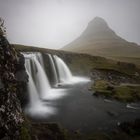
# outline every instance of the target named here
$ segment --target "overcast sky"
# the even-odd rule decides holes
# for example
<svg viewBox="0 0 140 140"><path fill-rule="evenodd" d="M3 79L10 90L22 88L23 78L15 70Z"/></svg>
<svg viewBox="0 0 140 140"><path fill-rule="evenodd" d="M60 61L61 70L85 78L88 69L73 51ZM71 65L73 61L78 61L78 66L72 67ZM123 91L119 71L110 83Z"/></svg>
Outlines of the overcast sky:
<svg viewBox="0 0 140 140"><path fill-rule="evenodd" d="M97 16L104 18L108 23L111 28L119 35L125 39L140 44L140 0L0 0L0 16L5 20L5 24L7 29L7 35L10 42L13 43L38 46L40 47L55 48L55 49L60 48L69 43L80 35L84 31L87 26L88 22Z"/></svg>

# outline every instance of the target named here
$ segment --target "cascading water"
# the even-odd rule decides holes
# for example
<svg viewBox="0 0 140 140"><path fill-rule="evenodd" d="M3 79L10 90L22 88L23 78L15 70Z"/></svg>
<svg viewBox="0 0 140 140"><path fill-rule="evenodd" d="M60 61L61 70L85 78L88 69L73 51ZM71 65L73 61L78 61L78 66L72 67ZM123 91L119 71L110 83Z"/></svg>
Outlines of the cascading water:
<svg viewBox="0 0 140 140"><path fill-rule="evenodd" d="M35 103L40 101L39 98L35 84L31 75L32 75L31 64L30 60L31 61L30 59L26 59L26 61L25 65L27 73L29 77L29 82L27 86L28 86L28 90L30 94L29 93L30 99L29 97L30 101L30 105L32 106L35 106L34 102Z"/></svg>
<svg viewBox="0 0 140 140"><path fill-rule="evenodd" d="M34 58L34 62L37 67L37 71L36 76L38 88L38 92L41 93L41 98L44 99L45 99L47 94L49 94L51 87L48 80L45 72L41 65L36 57Z"/></svg>
<svg viewBox="0 0 140 140"><path fill-rule="evenodd" d="M28 88L29 98L29 102L28 107L26 107L25 111L26 113L31 115L32 116L36 115L38 116L54 114L55 113L55 109L51 107L47 106L44 103L41 99L42 98L44 98L48 92L49 92L51 88L45 73L40 63L44 63L43 62L39 62L39 58L38 60L39 55L37 54L24 54L25 58L25 65L27 73L29 77ZM37 94L41 92L41 97L40 99L40 94ZM35 76L35 78L33 79L33 76ZM34 83L34 80L35 79L36 80Z"/></svg>
<svg viewBox="0 0 140 140"><path fill-rule="evenodd" d="M50 105L52 100L53 102L56 100L57 100L62 97L67 95L65 91L67 90L68 92L68 89L58 88L53 88L51 87L46 73L45 72L43 59L41 54L39 53L26 53L25 55L24 53L25 59L25 64L26 70L29 76L28 90L29 94L29 103L25 110L25 112L31 116L34 116L45 117L49 115L55 114L57 112L55 107ZM68 67L64 62L62 59L55 55L55 56L48 54L50 61L52 71L54 76L53 75L54 79L56 85L60 83L67 84L71 84L75 83L76 80L79 82L81 80L77 79L79 80L76 79L78 77L73 77Z"/></svg>
<svg viewBox="0 0 140 140"><path fill-rule="evenodd" d="M65 83L71 82L73 78L73 77L70 70L69 69L62 59L55 55L54 57L58 70L60 81L60 82Z"/></svg>
<svg viewBox="0 0 140 140"><path fill-rule="evenodd" d="M54 57L50 54L48 54L51 66L53 73L54 81L56 86L59 82L59 80L56 68L54 61L52 57Z"/></svg>
<svg viewBox="0 0 140 140"><path fill-rule="evenodd" d="M35 53L37 54L31 54L25 55L25 58L29 58L25 61L26 68L29 72L35 81L34 83L35 83L38 93L42 94L41 95L41 98L45 98L46 94L49 93L49 92L51 88L51 87L46 74L42 65L44 65L42 59L42 57L40 53ZM32 66L32 70L31 67ZM32 65L31 64L32 62Z"/></svg>
<svg viewBox="0 0 140 140"><path fill-rule="evenodd" d="M32 112L29 114L33 115L37 114L35 113L38 112L39 109L42 108L42 103L38 95L37 89L33 79L32 76L33 72L32 74L31 64L31 60L30 58L26 58L25 67L26 67L26 71L29 77L29 81L27 86L28 88L29 97L29 101L28 108L25 109L26 114L27 113Z"/></svg>
<svg viewBox="0 0 140 140"><path fill-rule="evenodd" d="M39 62L40 63L42 68L44 69L45 68L44 65L43 58L41 53L37 53L36 57Z"/></svg>
<svg viewBox="0 0 140 140"><path fill-rule="evenodd" d="M70 70L64 61L59 57L55 55L53 56L54 58L54 62L55 60L56 66L57 68L54 69L58 71L59 79L58 81L63 84L73 84L81 82L88 82L89 80L90 79L81 77L73 76Z"/></svg>
<svg viewBox="0 0 140 140"><path fill-rule="evenodd" d="M30 98L30 105L33 106L37 103L36 102L38 103L40 101L38 95L37 90L35 86L34 82L29 72L27 70L27 73L29 77L28 90L30 94L31 92L30 96L29 100ZM35 103L35 104L34 105L34 103Z"/></svg>

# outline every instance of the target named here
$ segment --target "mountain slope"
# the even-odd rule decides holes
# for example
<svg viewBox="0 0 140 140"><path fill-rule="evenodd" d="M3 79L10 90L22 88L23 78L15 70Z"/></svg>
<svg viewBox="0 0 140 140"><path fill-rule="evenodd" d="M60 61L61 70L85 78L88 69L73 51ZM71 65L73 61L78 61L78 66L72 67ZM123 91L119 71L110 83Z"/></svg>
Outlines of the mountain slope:
<svg viewBox="0 0 140 140"><path fill-rule="evenodd" d="M91 22L90 21L87 27L80 37L73 41L73 42L62 48L64 50L76 52L92 54L92 55L96 55L110 57L140 57L140 46L137 45L137 44L129 42L123 39L116 34L108 25L105 21L105 20L99 17L95 17Z"/></svg>

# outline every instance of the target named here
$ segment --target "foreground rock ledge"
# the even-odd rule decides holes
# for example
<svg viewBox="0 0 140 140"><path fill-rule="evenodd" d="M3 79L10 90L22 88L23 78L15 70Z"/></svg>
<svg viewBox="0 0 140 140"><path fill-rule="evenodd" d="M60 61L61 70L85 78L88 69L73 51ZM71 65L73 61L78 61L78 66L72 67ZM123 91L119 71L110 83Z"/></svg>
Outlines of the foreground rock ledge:
<svg viewBox="0 0 140 140"><path fill-rule="evenodd" d="M24 132L26 133L25 128L26 130L25 121L22 112L20 102L16 95L18 95L22 94L24 88L23 86L27 81L28 78L27 77L24 66L24 60L22 64L21 61L21 59L22 55L15 50L8 42L6 38L2 35L0 35L0 139L7 140L20 140L24 139L24 136L22 136ZM17 73L20 73L20 71L24 71L25 75L26 75L24 79L20 79L20 81L17 76L16 77Z"/></svg>

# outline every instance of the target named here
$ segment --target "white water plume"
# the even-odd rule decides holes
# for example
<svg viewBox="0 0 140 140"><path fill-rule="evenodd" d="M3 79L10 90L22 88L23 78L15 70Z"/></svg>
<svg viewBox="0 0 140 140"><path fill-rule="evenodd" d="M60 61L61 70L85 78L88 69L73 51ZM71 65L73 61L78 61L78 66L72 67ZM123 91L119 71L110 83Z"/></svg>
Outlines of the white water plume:
<svg viewBox="0 0 140 140"><path fill-rule="evenodd" d="M45 72L43 68L39 62L38 59L37 60L35 56L34 61L35 65L37 66L37 70L36 77L38 85L38 89L41 95L42 100L44 98L45 98L46 95L49 94L51 87L49 83L48 79Z"/></svg>
<svg viewBox="0 0 140 140"><path fill-rule="evenodd" d="M53 73L54 80L55 82L55 86L58 82L59 84L59 80L56 68L55 63L51 54L48 54L51 66Z"/></svg>
<svg viewBox="0 0 140 140"><path fill-rule="evenodd" d="M56 111L54 107L46 106L46 104L41 100L40 95L39 93L38 95L38 91L42 92L43 96L45 96L50 89L50 86L46 77L45 73L42 68L40 62L39 64L37 57L36 59L36 55L30 54L32 55L28 55L24 56L26 57L25 65L27 73L29 77L29 81L27 86L29 95L29 103L25 110L26 113L32 116L36 115L37 116L48 116L53 114L57 112ZM32 77L34 71L35 65L37 68L36 74L35 72L36 78L34 79L38 80L38 81L40 88L38 89ZM32 68L31 64L31 60L34 63Z"/></svg>
<svg viewBox="0 0 140 140"><path fill-rule="evenodd" d="M87 78L81 77L73 76L70 70L64 61L59 57L55 55L54 54L54 58L56 62L56 65L57 67L60 80L60 83L63 84L73 84L81 82L86 82L91 81Z"/></svg>
<svg viewBox="0 0 140 140"><path fill-rule="evenodd" d="M66 81L66 83L71 81L71 80L73 77L70 70L69 69L62 59L55 55L54 58L55 59L58 70L60 81L60 82L65 83Z"/></svg>

